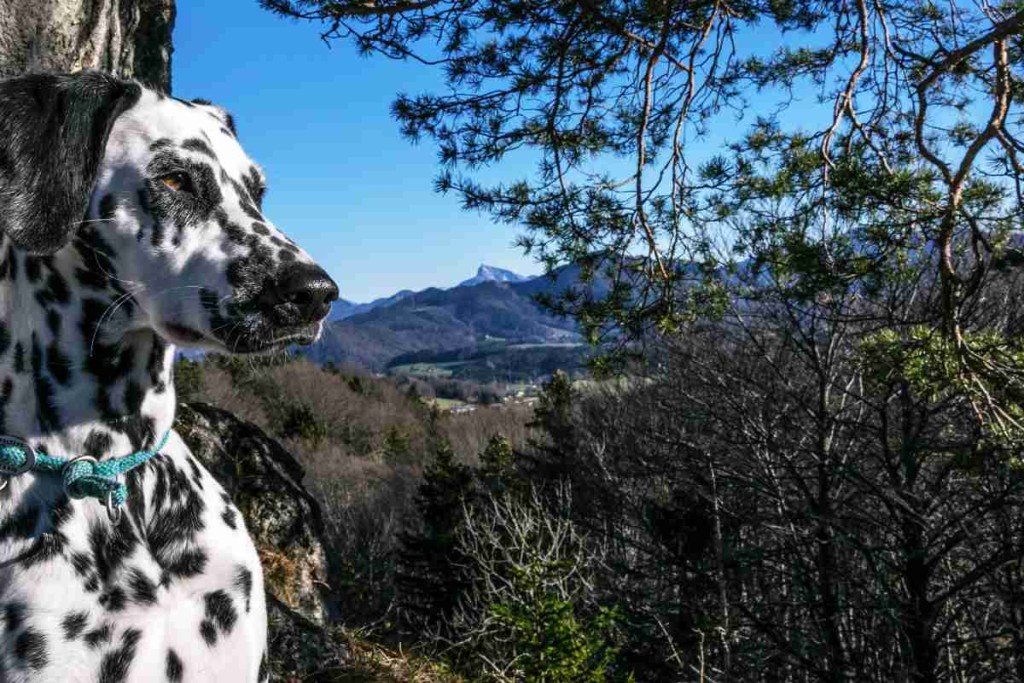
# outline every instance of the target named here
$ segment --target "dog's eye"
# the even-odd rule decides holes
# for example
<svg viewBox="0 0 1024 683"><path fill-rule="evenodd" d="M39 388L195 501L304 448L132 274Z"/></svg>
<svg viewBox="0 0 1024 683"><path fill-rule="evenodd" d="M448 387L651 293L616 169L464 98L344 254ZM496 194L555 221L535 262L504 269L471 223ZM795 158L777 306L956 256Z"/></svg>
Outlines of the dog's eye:
<svg viewBox="0 0 1024 683"><path fill-rule="evenodd" d="M173 172L160 177L159 180L163 185L173 192L182 192L193 193L193 186L191 180L188 175L182 172Z"/></svg>

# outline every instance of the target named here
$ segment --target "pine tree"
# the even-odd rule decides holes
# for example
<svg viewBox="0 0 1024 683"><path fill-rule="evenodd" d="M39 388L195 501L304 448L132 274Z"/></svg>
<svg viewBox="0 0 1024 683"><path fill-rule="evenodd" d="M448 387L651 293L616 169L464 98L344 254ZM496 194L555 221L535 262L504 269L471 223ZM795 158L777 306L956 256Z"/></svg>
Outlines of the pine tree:
<svg viewBox="0 0 1024 683"><path fill-rule="evenodd" d="M386 434L383 445L383 451L385 460L390 463L405 462L409 459L410 453L410 445L408 437L401 429L396 426L391 426Z"/></svg>
<svg viewBox="0 0 1024 683"><path fill-rule="evenodd" d="M573 416L574 392L571 380L565 372L560 370L555 372L549 382L543 385L535 410L534 418L528 426L540 432L539 437L529 440L533 454L534 465L543 480L558 481L568 479L571 473L569 463L573 462L573 455L576 449L576 438Z"/></svg>
<svg viewBox="0 0 1024 683"><path fill-rule="evenodd" d="M450 442L440 437L435 448L435 460L427 469L417 497L416 504L420 526L402 533L398 578L400 600L408 625L441 627L469 585L465 573L460 567L462 558L457 546L457 533L462 523L464 506L471 504L476 494L475 479L471 467L457 461Z"/></svg>
<svg viewBox="0 0 1024 683"><path fill-rule="evenodd" d="M482 488L491 498L507 494L522 496L528 490L528 483L523 474L517 467L516 454L511 443L504 435L498 434L492 436L484 450L480 455L480 468L478 474Z"/></svg>

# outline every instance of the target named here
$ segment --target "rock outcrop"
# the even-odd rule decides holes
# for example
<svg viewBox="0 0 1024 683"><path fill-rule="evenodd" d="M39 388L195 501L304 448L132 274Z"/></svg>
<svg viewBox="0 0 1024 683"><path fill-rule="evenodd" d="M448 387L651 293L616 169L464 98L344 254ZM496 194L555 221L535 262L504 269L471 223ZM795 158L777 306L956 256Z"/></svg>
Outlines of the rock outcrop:
<svg viewBox="0 0 1024 683"><path fill-rule="evenodd" d="M258 427L208 404L196 403L180 406L176 429L196 456L223 485L244 516L263 563L268 595L270 658L275 680L320 680L320 673L344 668L346 658L345 648L332 635L327 625L335 610L328 600L326 555L323 538L323 521L319 503L302 487L303 469L294 457Z"/></svg>

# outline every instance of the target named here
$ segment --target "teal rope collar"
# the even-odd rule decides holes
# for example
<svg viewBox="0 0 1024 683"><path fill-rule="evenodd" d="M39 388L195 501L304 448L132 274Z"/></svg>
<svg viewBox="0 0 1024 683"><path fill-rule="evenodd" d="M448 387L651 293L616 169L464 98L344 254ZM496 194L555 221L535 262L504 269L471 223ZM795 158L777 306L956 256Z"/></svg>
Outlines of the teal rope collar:
<svg viewBox="0 0 1024 683"><path fill-rule="evenodd" d="M88 497L106 501L111 515L127 501L127 487L121 479L123 475L153 458L167 445L171 433L169 430L152 450L140 451L126 456L100 461L90 456L83 456L67 459L52 456L33 448L21 439L0 435L0 476L3 480L0 490L6 487L9 478L31 471L59 473L62 477L65 491L70 498L78 499Z"/></svg>

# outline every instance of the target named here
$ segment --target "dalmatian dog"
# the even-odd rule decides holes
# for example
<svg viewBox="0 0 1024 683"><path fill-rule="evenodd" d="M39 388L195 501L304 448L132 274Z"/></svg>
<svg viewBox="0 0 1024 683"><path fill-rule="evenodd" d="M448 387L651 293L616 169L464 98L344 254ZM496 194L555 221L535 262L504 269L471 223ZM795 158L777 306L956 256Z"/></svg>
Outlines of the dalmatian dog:
<svg viewBox="0 0 1024 683"><path fill-rule="evenodd" d="M231 115L205 101L183 101L103 73L87 71L72 75L34 74L0 82L0 435L21 439L38 452L69 459L87 455L102 461L155 447L171 432L160 454L126 474L127 502L115 510L103 499L69 497L59 473L28 471L7 477L0 499L0 682L266 681L266 616L261 568L255 548L232 501L172 430L176 402L172 372L176 347L241 354L264 353L314 341L338 291L326 273L263 216L264 176L240 147Z"/></svg>

